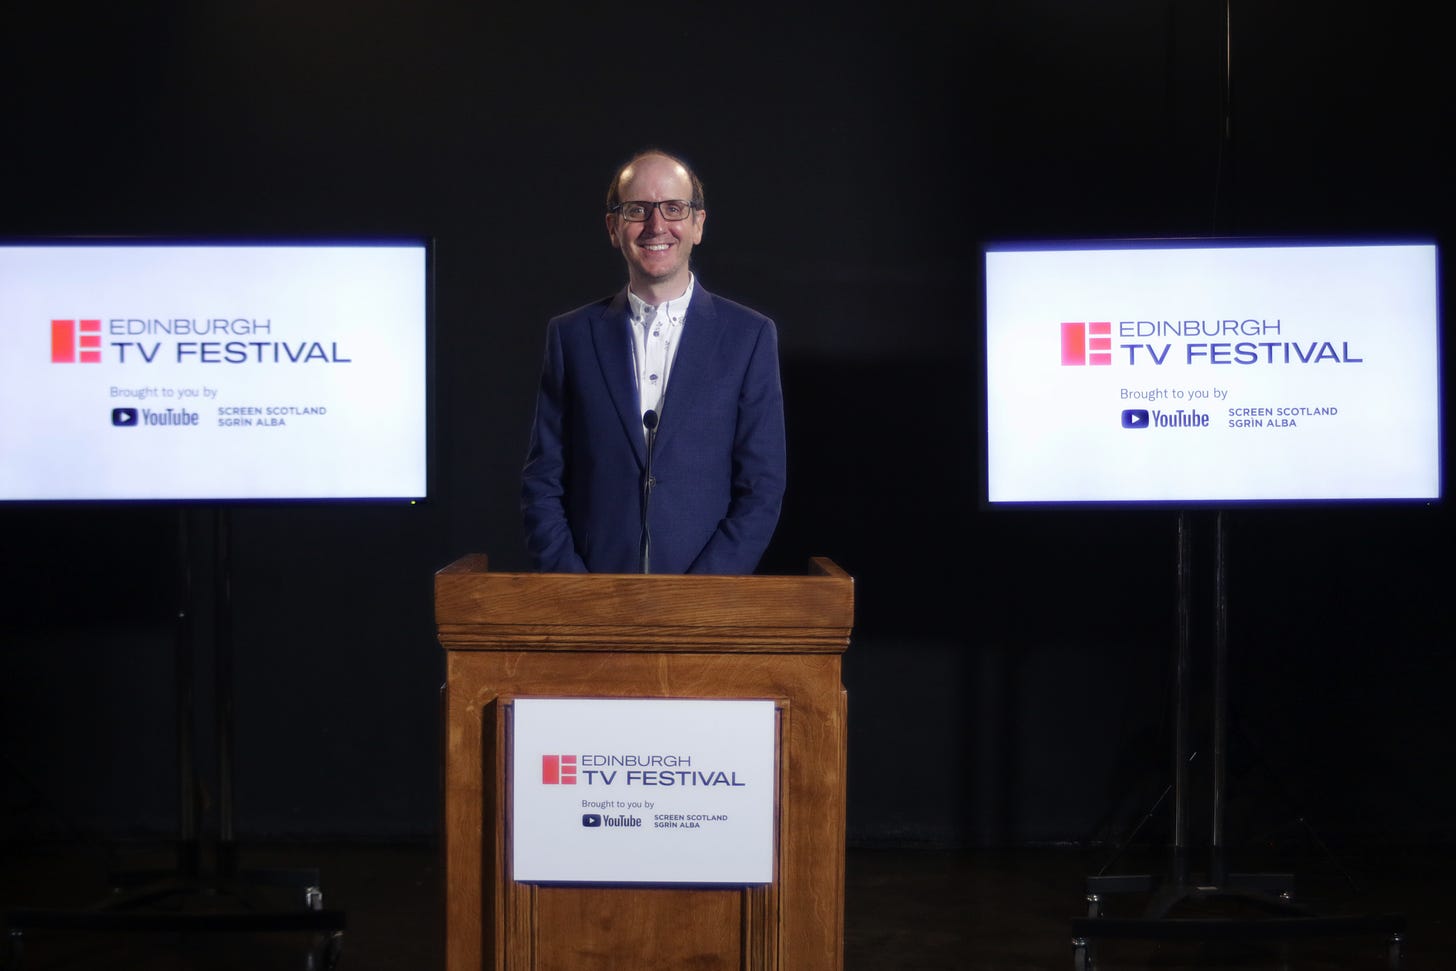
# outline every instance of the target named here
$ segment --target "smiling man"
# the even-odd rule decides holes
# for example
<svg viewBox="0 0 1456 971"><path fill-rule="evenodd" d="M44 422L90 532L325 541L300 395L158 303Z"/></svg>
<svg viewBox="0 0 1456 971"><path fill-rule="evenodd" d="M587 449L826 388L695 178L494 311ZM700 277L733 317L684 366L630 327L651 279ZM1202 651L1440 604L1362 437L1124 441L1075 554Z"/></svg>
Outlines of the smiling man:
<svg viewBox="0 0 1456 971"><path fill-rule="evenodd" d="M776 527L785 484L784 429L775 326L767 317L704 290L689 267L692 249L702 242L707 214L701 182L682 160L655 150L639 153L617 172L608 188L605 220L610 242L623 256L629 280L622 292L550 320L534 422L523 476L522 499L528 548L538 570L551 572L635 572L745 574L753 572Z"/></svg>

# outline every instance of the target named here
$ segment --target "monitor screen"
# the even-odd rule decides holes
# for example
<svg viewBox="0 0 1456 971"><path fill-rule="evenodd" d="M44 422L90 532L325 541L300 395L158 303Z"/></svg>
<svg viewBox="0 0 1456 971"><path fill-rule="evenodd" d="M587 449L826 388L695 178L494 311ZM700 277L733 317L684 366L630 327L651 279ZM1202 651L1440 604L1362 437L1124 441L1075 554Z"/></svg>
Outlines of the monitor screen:
<svg viewBox="0 0 1456 971"><path fill-rule="evenodd" d="M1431 500L1441 495L1440 400L1437 249L1431 244L1287 244L1202 240L991 245L985 251L986 498L990 504L1032 503Z"/></svg>
<svg viewBox="0 0 1456 971"><path fill-rule="evenodd" d="M69 240L0 245L0 406L0 501L159 501L417 499L427 494L429 326L429 247L426 241L234 243Z"/></svg>

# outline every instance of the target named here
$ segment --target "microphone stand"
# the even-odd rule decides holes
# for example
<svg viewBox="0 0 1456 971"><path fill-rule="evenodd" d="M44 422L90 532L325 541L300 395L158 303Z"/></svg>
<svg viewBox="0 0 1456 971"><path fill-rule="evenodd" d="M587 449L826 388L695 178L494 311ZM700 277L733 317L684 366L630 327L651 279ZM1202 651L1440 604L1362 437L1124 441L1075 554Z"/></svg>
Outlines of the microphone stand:
<svg viewBox="0 0 1456 971"><path fill-rule="evenodd" d="M656 411L649 409L643 414L643 424L646 431L646 459L642 482L641 497L641 530L640 553L641 572L645 574L650 573L650 498L655 482L652 470L654 446L659 422L659 417Z"/></svg>

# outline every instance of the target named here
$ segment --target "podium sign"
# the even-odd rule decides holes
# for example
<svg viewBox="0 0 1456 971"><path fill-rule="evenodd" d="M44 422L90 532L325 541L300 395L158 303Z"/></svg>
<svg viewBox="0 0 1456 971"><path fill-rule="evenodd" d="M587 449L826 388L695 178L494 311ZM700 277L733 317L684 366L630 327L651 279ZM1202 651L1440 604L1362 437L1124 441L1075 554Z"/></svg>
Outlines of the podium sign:
<svg viewBox="0 0 1456 971"><path fill-rule="evenodd" d="M512 876L516 881L549 882L749 885L772 883L774 850L775 708L773 701L660 699L516 699L513 706Z"/></svg>

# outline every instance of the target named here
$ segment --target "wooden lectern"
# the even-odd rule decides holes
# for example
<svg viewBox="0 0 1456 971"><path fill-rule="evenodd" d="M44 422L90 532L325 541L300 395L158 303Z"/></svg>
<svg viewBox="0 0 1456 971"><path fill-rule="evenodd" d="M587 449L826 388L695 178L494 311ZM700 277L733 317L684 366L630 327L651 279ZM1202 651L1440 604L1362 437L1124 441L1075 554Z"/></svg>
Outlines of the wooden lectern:
<svg viewBox="0 0 1456 971"><path fill-rule="evenodd" d="M612 971L691 968L695 971L839 971L843 964L846 761L846 698L839 669L853 623L853 580L832 562L816 558L805 577L529 574L488 572L485 556L465 557L436 574L436 621L448 664L445 688L445 815L447 971ZM777 703L774 881L764 886L537 885L516 882L511 875L510 731L512 702L516 697L770 699Z"/></svg>

